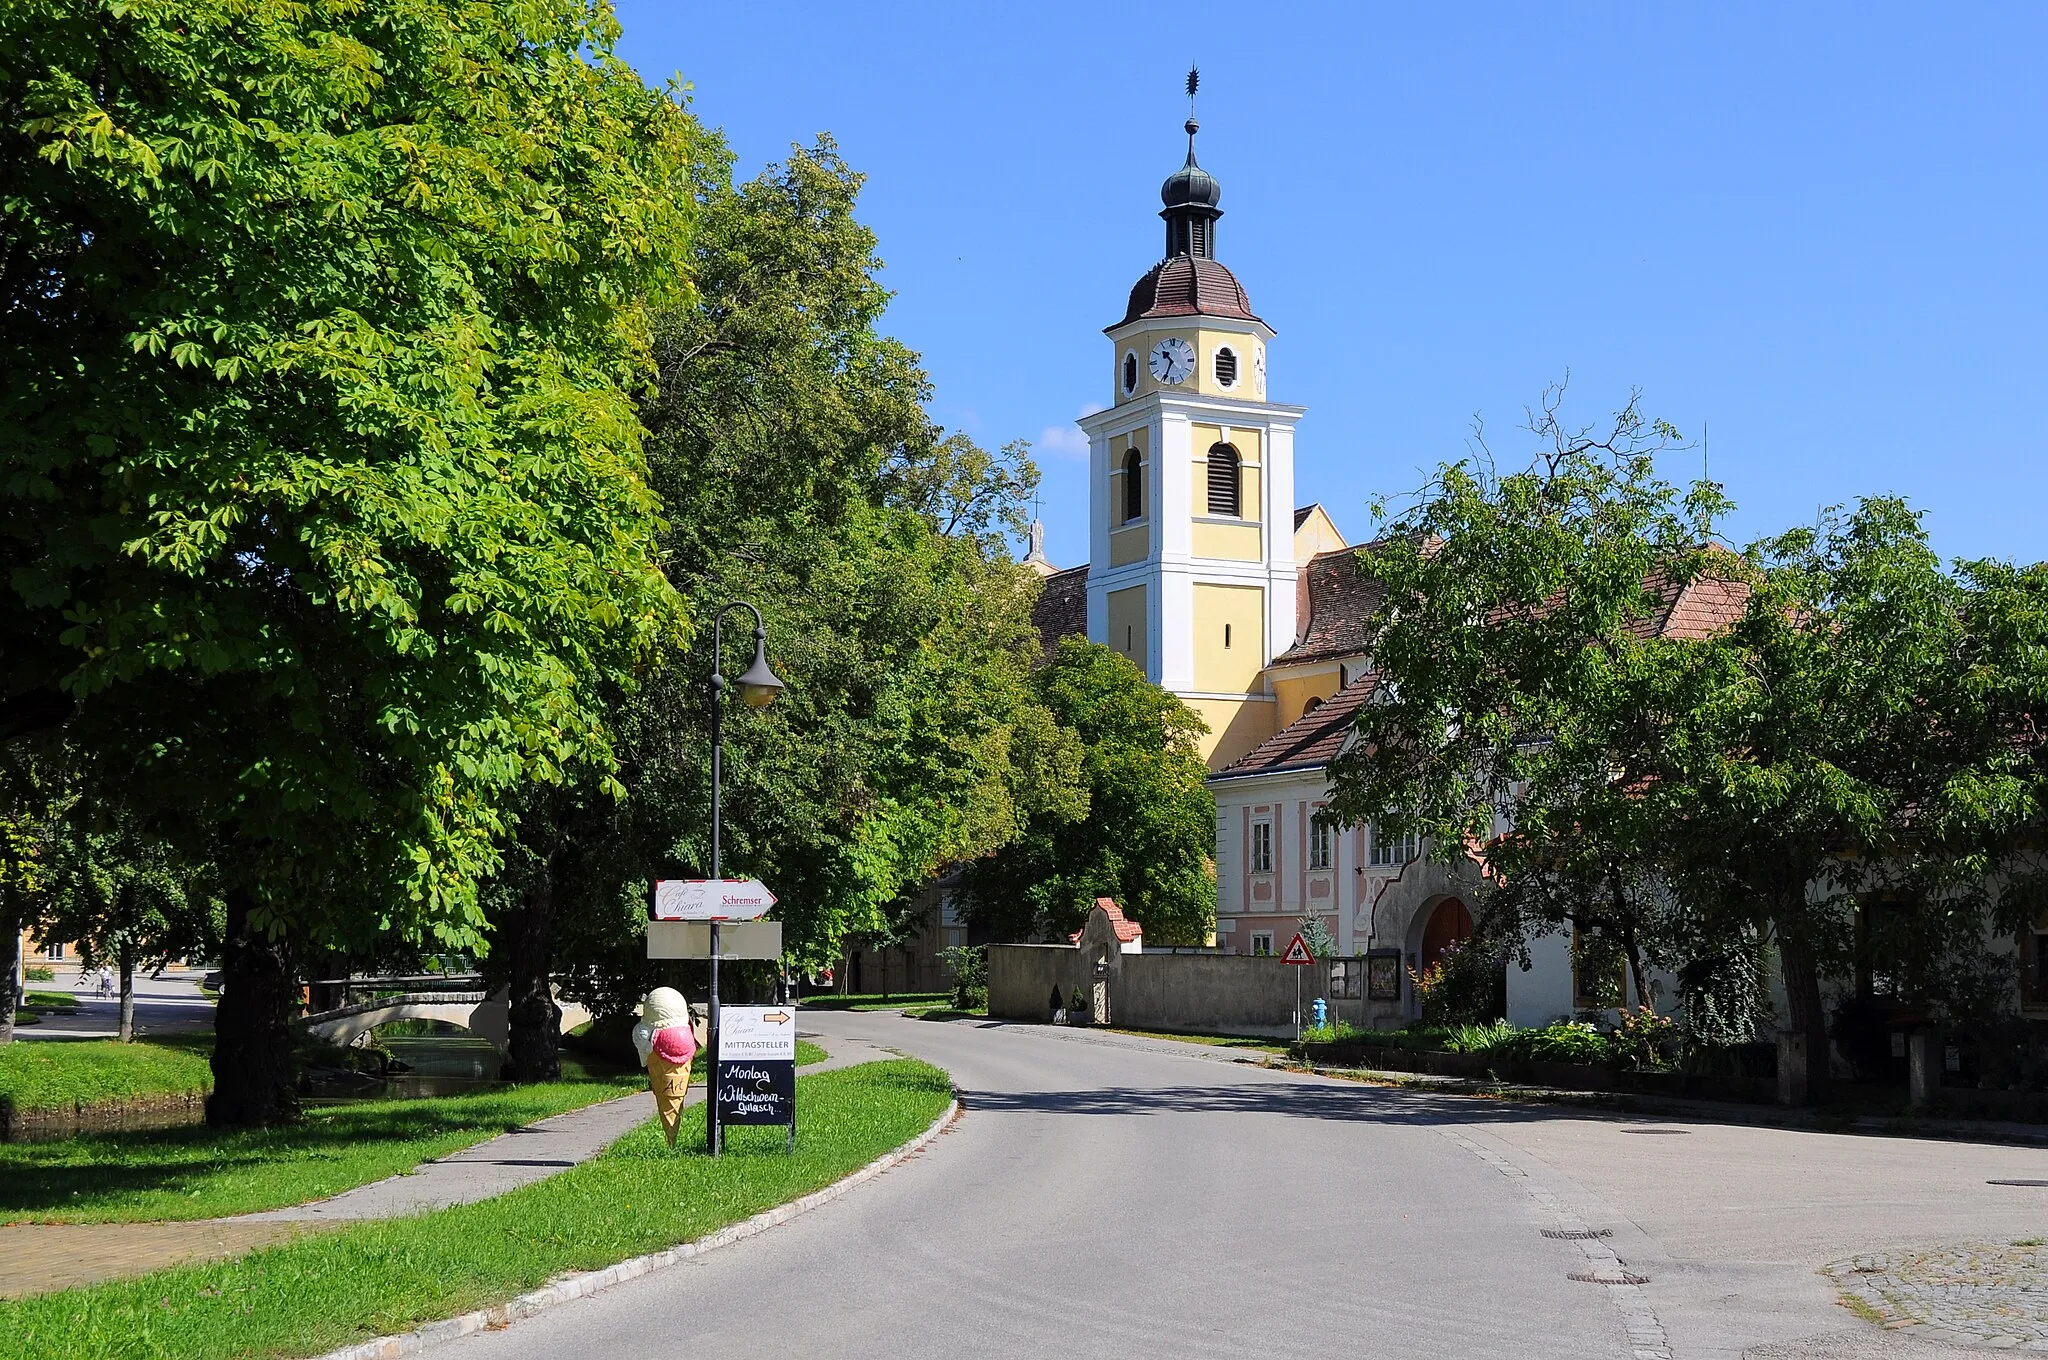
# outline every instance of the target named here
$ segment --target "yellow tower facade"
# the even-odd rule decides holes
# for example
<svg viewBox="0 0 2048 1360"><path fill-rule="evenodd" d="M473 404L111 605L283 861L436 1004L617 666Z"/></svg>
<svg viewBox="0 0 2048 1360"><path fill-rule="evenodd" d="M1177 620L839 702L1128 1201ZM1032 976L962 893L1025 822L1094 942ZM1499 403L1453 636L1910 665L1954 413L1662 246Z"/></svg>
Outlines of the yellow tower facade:
<svg viewBox="0 0 2048 1360"><path fill-rule="evenodd" d="M1221 186L1195 160L1196 123L1189 119L1187 162L1161 187L1168 254L1133 286L1123 319L1110 327L1113 405L1081 421L1091 449L1091 542L1088 594L1088 636L1125 654L1204 717L1210 729L1203 754L1214 769L1236 759L1275 731L1275 701L1264 680L1267 666L1293 639L1295 624L1293 440L1303 408L1268 401L1268 347L1276 333L1252 311L1246 291L1214 255Z"/></svg>

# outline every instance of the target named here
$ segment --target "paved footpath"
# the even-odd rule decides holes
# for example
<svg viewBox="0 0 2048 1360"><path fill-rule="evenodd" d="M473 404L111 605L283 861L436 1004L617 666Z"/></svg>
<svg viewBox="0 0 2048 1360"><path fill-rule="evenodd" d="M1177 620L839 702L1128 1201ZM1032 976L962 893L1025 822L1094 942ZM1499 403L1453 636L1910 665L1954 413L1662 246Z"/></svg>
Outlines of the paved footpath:
<svg viewBox="0 0 2048 1360"><path fill-rule="evenodd" d="M543 1119L392 1177L306 1204L223 1219L133 1224L24 1224L0 1226L0 1297L15 1297L141 1274L163 1267L234 1256L325 1225L406 1216L492 1197L556 1174L593 1157L629 1131L655 1116L652 1094L644 1091ZM892 1056L868 1044L849 1039L831 1041L828 1059L800 1069L806 1075ZM685 1103L702 1103L704 1087L692 1087Z"/></svg>
<svg viewBox="0 0 2048 1360"><path fill-rule="evenodd" d="M811 1014L806 1022L828 1036L885 1044L947 1067L963 1090L964 1118L925 1152L857 1191L760 1236L513 1325L433 1349L444 1360L516 1360L595 1352L615 1360L703 1353L735 1360L809 1354L906 1360L1094 1354L1185 1359L1363 1354L1451 1360L1739 1360L1930 1360L1986 1354L1884 1332L1840 1305L1829 1263L1938 1242L2010 1241L2048 1233L2048 1189L1986 1183L2048 1177L2048 1152L2038 1149L1632 1116L1365 1085L1248 1065L1230 1050L1034 1026L919 1022L882 1014Z"/></svg>

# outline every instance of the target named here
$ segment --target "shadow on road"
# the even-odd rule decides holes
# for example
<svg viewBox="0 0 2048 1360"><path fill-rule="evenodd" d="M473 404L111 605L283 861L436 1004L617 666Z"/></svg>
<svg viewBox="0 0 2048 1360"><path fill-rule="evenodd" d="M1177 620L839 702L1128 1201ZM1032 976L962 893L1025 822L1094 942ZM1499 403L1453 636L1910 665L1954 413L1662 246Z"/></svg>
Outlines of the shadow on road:
<svg viewBox="0 0 2048 1360"><path fill-rule="evenodd" d="M1244 1084L1046 1091L963 1091L963 1103L970 1111L1048 1113L1082 1115L1251 1114L1358 1123L1431 1125L1443 1123L1526 1122L1556 1117L1556 1111L1374 1087L1348 1088L1297 1083L1256 1082Z"/></svg>

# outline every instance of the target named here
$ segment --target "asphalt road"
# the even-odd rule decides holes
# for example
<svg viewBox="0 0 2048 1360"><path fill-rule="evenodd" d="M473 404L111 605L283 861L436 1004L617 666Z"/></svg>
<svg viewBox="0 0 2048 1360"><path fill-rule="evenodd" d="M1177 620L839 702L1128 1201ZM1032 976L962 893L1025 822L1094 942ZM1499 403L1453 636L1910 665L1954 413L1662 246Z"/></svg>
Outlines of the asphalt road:
<svg viewBox="0 0 2048 1360"><path fill-rule="evenodd" d="M201 970L169 969L161 978L138 972L134 979L136 1026L141 1033L158 1035L209 1031L213 1026L214 1002L200 991ZM68 961L53 963L33 957L31 963L52 968L54 981L27 983L29 990L74 993L80 1006L76 1016L46 1016L36 1025L18 1026L15 1033L17 1039L30 1040L107 1038L119 1033L119 995L100 996L96 981L81 980L75 963Z"/></svg>
<svg viewBox="0 0 2048 1360"><path fill-rule="evenodd" d="M1378 1088L1279 1073L1229 1061L1226 1051L1032 1027L924 1023L883 1015L814 1013L806 1027L891 1046L947 1067L964 1091L965 1118L923 1154L853 1192L764 1235L507 1328L434 1349L449 1360L521 1357L889 1357L1242 1356L1559 1357L1931 1357L1968 1355L1884 1335L1840 1309L1817 1266L1860 1251L1920 1242L2037 1234L2048 1228L2048 1191L1986 1186L1987 1178L2048 1177L2048 1151L1623 1117ZM1606 1284L1568 1278L1626 1274L1648 1283ZM1546 1236L1544 1230L1611 1233L1582 1241Z"/></svg>

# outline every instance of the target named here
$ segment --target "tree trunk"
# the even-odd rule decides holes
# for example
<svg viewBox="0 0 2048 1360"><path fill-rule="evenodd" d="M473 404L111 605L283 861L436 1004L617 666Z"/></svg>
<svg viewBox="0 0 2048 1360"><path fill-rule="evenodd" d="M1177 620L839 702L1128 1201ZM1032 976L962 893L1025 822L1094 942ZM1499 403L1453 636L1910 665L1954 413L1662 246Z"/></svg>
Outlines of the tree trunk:
<svg viewBox="0 0 2048 1360"><path fill-rule="evenodd" d="M1787 996L1791 1032L1804 1036L1806 1057L1804 1089L1793 1093L1795 1103L1810 1104L1825 1100L1828 1082L1830 1047L1818 964L1808 940L1779 922L1777 932L1782 977Z"/></svg>
<svg viewBox="0 0 2048 1360"><path fill-rule="evenodd" d="M22 995L23 963L19 920L11 913L0 913L0 964L4 964L4 979L0 979L0 1018L0 1045L12 1043L14 1035L14 1017Z"/></svg>
<svg viewBox="0 0 2048 1360"><path fill-rule="evenodd" d="M132 1042L135 1036L134 1029L134 952L132 944L124 940L119 947L119 1038L122 1043Z"/></svg>
<svg viewBox="0 0 2048 1360"><path fill-rule="evenodd" d="M207 1123L216 1127L258 1127L294 1122L300 1114L293 1076L290 1022L293 1013L295 971L288 941L267 939L249 926L249 895L238 887L228 892L222 964L222 990L216 1013L216 1041L212 1062L215 1084L207 1103Z"/></svg>
<svg viewBox="0 0 2048 1360"><path fill-rule="evenodd" d="M511 1080L521 1083L560 1080L559 1009L552 998L552 922L554 911L554 858L547 855L539 857L535 872L525 890L522 906L513 917L509 960L508 1073Z"/></svg>

